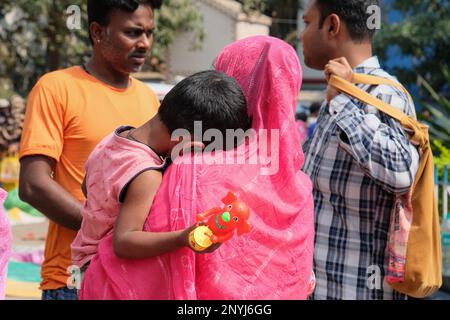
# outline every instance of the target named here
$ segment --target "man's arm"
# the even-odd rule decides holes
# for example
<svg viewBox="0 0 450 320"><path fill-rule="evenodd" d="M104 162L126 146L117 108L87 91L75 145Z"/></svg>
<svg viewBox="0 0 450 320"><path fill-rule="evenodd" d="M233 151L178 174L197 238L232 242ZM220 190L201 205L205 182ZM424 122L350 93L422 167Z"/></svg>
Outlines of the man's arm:
<svg viewBox="0 0 450 320"><path fill-rule="evenodd" d="M366 173L385 189L394 193L403 193L408 191L412 185L419 165L419 154L417 149L409 140L399 122L388 117L385 122L381 121L381 116L374 106L366 106L366 110L362 110L353 99L346 95L340 93L334 88L328 85L327 98L329 105L328 109L339 129L337 133L340 142L340 146L352 155ZM402 92L398 92L390 86L380 85L371 93L379 99L398 108L406 113L414 112L414 107L408 97ZM329 61L325 68L327 82L333 74L341 77L351 82L353 77L353 71L345 57Z"/></svg>
<svg viewBox="0 0 450 320"><path fill-rule="evenodd" d="M383 123L375 113L366 113L357 106L353 100L346 96L340 95L330 102L330 112L335 119L336 123L339 128L338 137L341 141L340 145L353 156L366 173L385 189L394 193L403 193L408 191L412 185L418 169L419 159L418 150L408 139L399 123L393 119L389 119L389 124ZM388 95L377 96L389 104ZM395 96L395 100L398 104L401 97ZM409 103L405 95L404 103Z"/></svg>
<svg viewBox="0 0 450 320"><path fill-rule="evenodd" d="M19 193L20 199L28 203L37 209L54 222L67 228L77 231L80 229L82 218L81 212L82 204L61 186L52 178L52 174L56 165L56 161L50 157L37 155L24 157L20 161L21 166L20 170L19 187Z"/></svg>

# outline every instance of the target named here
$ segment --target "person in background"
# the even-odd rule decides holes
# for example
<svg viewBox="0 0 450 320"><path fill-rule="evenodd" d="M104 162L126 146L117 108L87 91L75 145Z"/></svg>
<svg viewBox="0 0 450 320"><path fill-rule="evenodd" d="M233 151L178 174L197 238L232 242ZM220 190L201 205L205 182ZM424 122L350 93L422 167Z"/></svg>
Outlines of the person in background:
<svg viewBox="0 0 450 320"><path fill-rule="evenodd" d="M307 127L308 129L307 134L308 138L312 137L313 134L316 127L317 121L322 103L320 102L315 102L311 104L310 109L310 115L308 116L307 123Z"/></svg>
<svg viewBox="0 0 450 320"><path fill-rule="evenodd" d="M0 99L0 154L5 153L9 155L13 155L17 153L22 131L25 112L25 103L23 98L17 95L13 95L10 100L4 99Z"/></svg>
<svg viewBox="0 0 450 320"><path fill-rule="evenodd" d="M306 123L308 118L305 112L301 112L301 113L296 114L296 122L300 135L300 139L302 143L307 139L308 135L308 131Z"/></svg>

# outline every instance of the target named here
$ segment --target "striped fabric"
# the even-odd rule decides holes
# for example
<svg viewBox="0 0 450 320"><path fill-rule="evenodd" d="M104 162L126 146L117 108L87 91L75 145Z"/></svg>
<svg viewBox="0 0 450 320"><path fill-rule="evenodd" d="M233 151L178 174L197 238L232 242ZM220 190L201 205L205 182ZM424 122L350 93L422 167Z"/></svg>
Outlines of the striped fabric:
<svg viewBox="0 0 450 320"><path fill-rule="evenodd" d="M375 107L366 105L348 96L341 94L330 102L323 104L314 134L305 146L306 161L303 169L311 177L314 186L316 235L315 240L314 269L317 279L317 284L313 299L341 299L350 300L395 299L407 299L404 295L394 292L384 279L387 269L388 254L387 245L391 211L393 207L394 193L404 193L410 188L418 168L419 156L416 147L409 143L404 131L398 122L383 114L379 113ZM414 105L403 92L396 88L384 85L375 86L359 85L359 87L404 112L415 117ZM377 57L372 57L355 68L354 72L395 79L381 69Z"/></svg>

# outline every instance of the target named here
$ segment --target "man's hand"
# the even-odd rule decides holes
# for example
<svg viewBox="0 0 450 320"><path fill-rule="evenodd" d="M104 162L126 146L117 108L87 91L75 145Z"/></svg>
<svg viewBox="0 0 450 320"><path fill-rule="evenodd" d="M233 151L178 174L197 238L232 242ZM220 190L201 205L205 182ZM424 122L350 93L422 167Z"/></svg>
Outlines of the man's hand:
<svg viewBox="0 0 450 320"><path fill-rule="evenodd" d="M346 58L342 57L336 59L330 60L328 64L325 67L325 76L327 81L329 82L331 75L335 75L340 77L348 81L352 82L353 78L353 71ZM327 101L329 102L339 94L338 90L328 84L327 93Z"/></svg>

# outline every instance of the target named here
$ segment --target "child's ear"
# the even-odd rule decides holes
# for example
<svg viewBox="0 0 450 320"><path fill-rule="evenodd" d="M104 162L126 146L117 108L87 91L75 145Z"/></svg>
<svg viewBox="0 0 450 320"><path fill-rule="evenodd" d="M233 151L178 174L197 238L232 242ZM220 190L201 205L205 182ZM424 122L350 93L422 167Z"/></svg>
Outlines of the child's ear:
<svg viewBox="0 0 450 320"><path fill-rule="evenodd" d="M182 154L199 152L203 151L205 148L205 146L203 142L195 141L190 141L183 144L182 153Z"/></svg>
<svg viewBox="0 0 450 320"><path fill-rule="evenodd" d="M197 141L191 141L187 147L183 149L190 148L190 151L194 153L196 152L200 152L204 150L205 148L205 144L203 142Z"/></svg>
<svg viewBox="0 0 450 320"><path fill-rule="evenodd" d="M205 146L201 142L191 141L191 137L190 134L184 134L186 135L181 135L176 137L172 137L172 146L173 146L170 153L170 157L175 163L175 160L184 155L187 154L194 152L200 149L200 151L204 149Z"/></svg>

